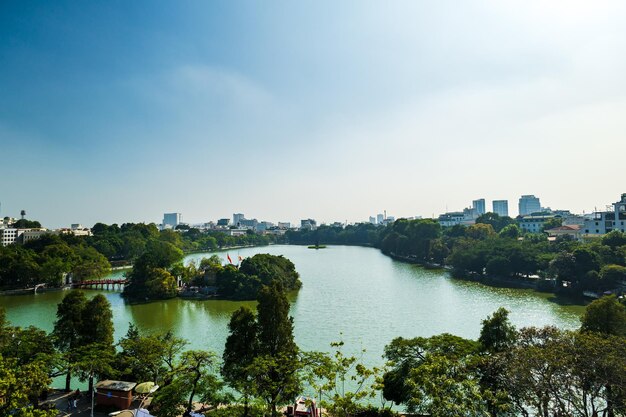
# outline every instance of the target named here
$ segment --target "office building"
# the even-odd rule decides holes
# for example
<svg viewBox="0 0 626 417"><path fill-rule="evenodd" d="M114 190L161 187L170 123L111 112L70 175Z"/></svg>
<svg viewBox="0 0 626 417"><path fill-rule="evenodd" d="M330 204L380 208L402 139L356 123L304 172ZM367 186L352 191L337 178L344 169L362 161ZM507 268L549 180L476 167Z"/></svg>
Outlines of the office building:
<svg viewBox="0 0 626 417"><path fill-rule="evenodd" d="M376 218L377 222L377 224L382 224L384 220L384 215L382 214L377 214Z"/></svg>
<svg viewBox="0 0 626 417"><path fill-rule="evenodd" d="M243 213L234 213L233 216L233 225L238 226L242 220L246 219Z"/></svg>
<svg viewBox="0 0 626 417"><path fill-rule="evenodd" d="M603 235L612 231L617 230L622 232L626 232L626 193L622 193L620 201L613 204L613 210L602 212L594 212L589 218L585 218L584 223L584 235Z"/></svg>
<svg viewBox="0 0 626 417"><path fill-rule="evenodd" d="M492 212L502 217L507 216L509 216L508 211L508 200L493 200L492 205Z"/></svg>
<svg viewBox="0 0 626 417"><path fill-rule="evenodd" d="M163 228L176 228L182 221L182 214L180 213L166 213L164 214L163 223L162 221Z"/></svg>
<svg viewBox="0 0 626 417"><path fill-rule="evenodd" d="M538 213L542 211L540 202L539 198L538 198L533 195L522 195L519 201L519 215L523 216L535 213Z"/></svg>
<svg viewBox="0 0 626 417"><path fill-rule="evenodd" d="M478 216L482 215L486 213L486 206L485 199L483 198L481 199L473 200L472 205L473 210L474 208L474 213Z"/></svg>
<svg viewBox="0 0 626 417"><path fill-rule="evenodd" d="M535 212L535 214L530 214L522 216L517 217L518 224L520 228L523 232L532 233L539 233L543 232L544 224L548 221L556 218L560 219L562 216L549 213L539 213Z"/></svg>
<svg viewBox="0 0 626 417"><path fill-rule="evenodd" d="M247 219L243 218L239 220L238 224L235 224L235 226L248 229L255 230L257 229L259 223L257 219Z"/></svg>
<svg viewBox="0 0 626 417"><path fill-rule="evenodd" d="M369 223L372 224L377 224L376 219L376 217L372 216L370 216L369 219Z"/></svg>
<svg viewBox="0 0 626 417"><path fill-rule="evenodd" d="M301 224L300 229L303 230L316 230L317 226L316 221L313 219L303 219L302 221L301 219Z"/></svg>
<svg viewBox="0 0 626 417"><path fill-rule="evenodd" d="M217 224L218 227L225 227L229 225L230 221L230 219L226 218L221 218L223 219L218 219Z"/></svg>

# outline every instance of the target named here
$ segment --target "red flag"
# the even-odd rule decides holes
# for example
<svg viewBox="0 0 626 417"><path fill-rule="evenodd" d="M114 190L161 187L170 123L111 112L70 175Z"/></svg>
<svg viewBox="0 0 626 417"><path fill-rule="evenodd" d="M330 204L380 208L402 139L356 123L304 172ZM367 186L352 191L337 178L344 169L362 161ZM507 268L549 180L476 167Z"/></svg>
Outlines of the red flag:
<svg viewBox="0 0 626 417"><path fill-rule="evenodd" d="M229 254L227 254L227 258L230 264L233 264L232 260Z"/></svg>

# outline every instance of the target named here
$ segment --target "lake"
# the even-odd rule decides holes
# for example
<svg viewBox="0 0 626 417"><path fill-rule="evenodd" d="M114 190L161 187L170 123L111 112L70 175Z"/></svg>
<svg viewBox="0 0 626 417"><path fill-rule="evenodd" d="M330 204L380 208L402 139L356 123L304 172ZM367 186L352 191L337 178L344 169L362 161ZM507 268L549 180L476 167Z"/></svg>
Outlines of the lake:
<svg viewBox="0 0 626 417"><path fill-rule="evenodd" d="M558 304L550 295L528 290L487 287L481 284L451 278L447 271L425 269L419 266L394 261L372 248L349 246L332 246L319 250L309 249L305 246L276 245L275 246L239 249L216 253L226 262L227 253L234 260L260 253L283 255L293 262L301 276L302 288L296 293L290 294L291 314L294 318L296 342L304 350L330 350L329 342L341 340L345 342L345 353L356 353L366 349L364 360L368 365L381 365L384 346L396 337L429 336L445 332L476 339L479 334L482 320L502 305L509 310L511 321L517 326L537 326L552 325L567 329L577 328L584 307ZM135 305L126 304L118 292L86 290L87 296L104 293L112 305L116 340L125 335L130 322L145 331L164 332L171 329L178 336L188 339L192 348L212 350L221 354L228 333L227 326L231 313L242 305L254 307L255 303L217 300L195 301L178 299ZM48 331L52 330L57 306L65 292L59 291L40 294L17 296L0 296L0 304L6 308L8 319L15 325L25 326L34 325ZM210 253L186 255L185 262L198 261ZM124 272L116 271L112 276L121 276Z"/></svg>

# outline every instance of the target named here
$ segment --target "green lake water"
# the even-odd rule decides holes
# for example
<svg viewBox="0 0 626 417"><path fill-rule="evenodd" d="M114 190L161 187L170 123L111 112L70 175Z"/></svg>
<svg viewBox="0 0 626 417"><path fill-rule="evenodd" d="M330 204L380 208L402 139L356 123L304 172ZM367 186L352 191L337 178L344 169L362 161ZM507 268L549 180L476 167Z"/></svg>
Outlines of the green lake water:
<svg viewBox="0 0 626 417"><path fill-rule="evenodd" d="M329 342L343 340L348 353L367 349L363 360L370 365L382 365L383 347L395 337L428 336L446 332L469 338L478 338L481 320L501 306L509 309L511 321L517 326L535 326L554 325L561 328L572 329L577 327L584 307L558 304L550 295L529 290L494 288L476 283L453 279L444 270L428 270L418 266L395 261L383 255L377 249L347 246L333 246L320 250L309 249L305 246L276 246L240 249L216 253L226 261L227 252L234 261L238 256L247 257L259 253L282 255L293 261L304 285L297 293L289 294L297 344L304 350L330 350ZM213 350L221 355L227 335L227 326L231 313L243 304L254 307L255 303L214 300L194 301L178 299L135 305L125 303L118 292L87 290L88 295L105 294L112 306L116 340L123 336L131 323L146 331L163 332L171 329L178 336L188 339L192 348ZM32 325L51 331L57 306L65 292L59 291L40 294L17 296L0 296L0 304L6 308L8 319L15 325L25 326ZM191 254L184 259L187 263L211 254ZM122 271L111 274L121 276Z"/></svg>

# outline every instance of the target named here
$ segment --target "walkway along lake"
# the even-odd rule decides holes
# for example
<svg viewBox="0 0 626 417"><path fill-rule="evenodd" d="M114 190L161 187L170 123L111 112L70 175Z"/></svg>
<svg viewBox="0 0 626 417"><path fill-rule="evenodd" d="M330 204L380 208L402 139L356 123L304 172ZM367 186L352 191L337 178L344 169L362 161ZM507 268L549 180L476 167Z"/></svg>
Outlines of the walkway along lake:
<svg viewBox="0 0 626 417"><path fill-rule="evenodd" d="M364 360L368 365L382 365L383 347L396 337L428 336L446 332L469 338L478 338L482 320L502 305L511 311L510 319L517 326L535 326L554 325L561 328L573 329L579 326L579 318L584 308L580 306L564 306L550 300L552 295L526 290L488 287L477 283L452 279L446 271L425 269L421 267L392 260L376 249L352 246L330 246L323 250L311 250L304 246L277 246L238 249L216 253L225 260L228 252L234 261L238 256L247 257L259 253L283 255L293 261L303 283L300 291L290 295L297 343L304 350L330 350L329 343L341 339L345 341L345 351L355 353L367 348ZM86 290L87 296L104 293L112 304L116 340L125 335L129 323L133 323L142 330L163 332L172 329L176 335L188 339L192 348L213 350L221 355L227 335L227 326L231 313L243 304L253 307L255 303L216 300L200 301L177 299L138 305L127 305L116 291ZM33 325L51 331L57 307L65 292L58 291L42 294L0 297L0 304L6 308L8 319L15 325L26 326ZM196 253L186 257L185 262L211 256L207 254ZM124 272L116 271L110 276L121 276Z"/></svg>

